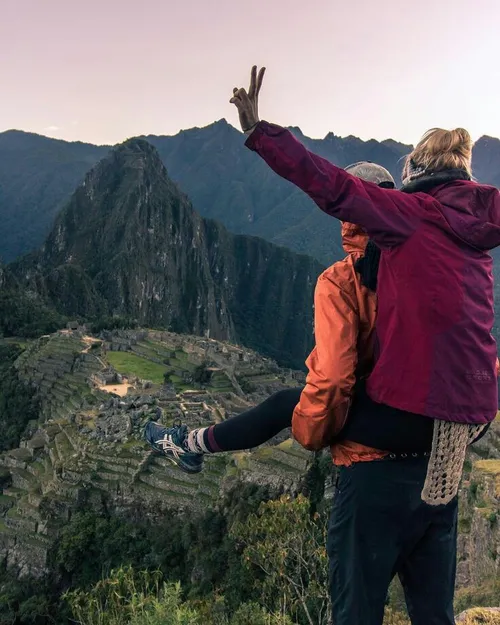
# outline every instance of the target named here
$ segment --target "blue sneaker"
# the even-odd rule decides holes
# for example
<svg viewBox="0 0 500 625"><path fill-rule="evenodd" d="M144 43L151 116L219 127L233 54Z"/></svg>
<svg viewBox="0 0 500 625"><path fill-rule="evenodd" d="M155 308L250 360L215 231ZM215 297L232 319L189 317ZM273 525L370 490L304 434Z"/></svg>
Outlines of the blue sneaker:
<svg viewBox="0 0 500 625"><path fill-rule="evenodd" d="M149 420L145 427L144 437L153 450L166 457L187 473L199 473L203 467L203 454L199 454L187 451L183 446L188 433L187 425L183 425L179 422L174 422L173 427L167 428L160 424Z"/></svg>

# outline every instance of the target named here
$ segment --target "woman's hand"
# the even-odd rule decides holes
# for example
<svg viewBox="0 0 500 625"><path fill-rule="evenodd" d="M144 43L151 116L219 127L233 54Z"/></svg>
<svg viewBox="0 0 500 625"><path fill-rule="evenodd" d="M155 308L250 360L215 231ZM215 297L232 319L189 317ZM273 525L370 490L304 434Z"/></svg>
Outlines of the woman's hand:
<svg viewBox="0 0 500 625"><path fill-rule="evenodd" d="M239 115L240 122L243 132L250 134L259 122L258 109L258 97L262 84L266 68L261 68L257 76L257 66L253 66L251 72L251 79L248 94L244 88L233 88L233 96L230 101L237 107Z"/></svg>

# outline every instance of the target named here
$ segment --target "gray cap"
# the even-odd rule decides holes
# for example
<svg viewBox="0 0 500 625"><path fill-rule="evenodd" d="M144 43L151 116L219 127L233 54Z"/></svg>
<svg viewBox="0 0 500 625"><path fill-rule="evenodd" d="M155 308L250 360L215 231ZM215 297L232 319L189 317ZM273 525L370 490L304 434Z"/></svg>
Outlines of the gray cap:
<svg viewBox="0 0 500 625"><path fill-rule="evenodd" d="M396 186L393 178L389 171L380 165L367 161L362 161L350 165L345 168L345 171L361 179L380 185L383 184L389 186L390 183L394 188Z"/></svg>

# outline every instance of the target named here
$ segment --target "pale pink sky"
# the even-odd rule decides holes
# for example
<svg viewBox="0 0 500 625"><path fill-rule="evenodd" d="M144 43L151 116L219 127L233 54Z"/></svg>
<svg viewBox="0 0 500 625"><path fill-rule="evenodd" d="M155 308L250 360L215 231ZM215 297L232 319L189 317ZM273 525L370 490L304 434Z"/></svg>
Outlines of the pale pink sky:
<svg viewBox="0 0 500 625"><path fill-rule="evenodd" d="M261 117L285 125L298 125L309 136L322 137L329 131L342 136L352 134L365 138L392 138L413 143L428 127L463 125L477 138L484 133L500 137L500 1L494 0L159 0L0 0L0 130L16 128L68 139L111 144L139 134L173 134L184 128L205 125L223 117L237 126L237 115L228 101L233 86L246 86L251 64L267 64L268 70L261 100Z"/></svg>

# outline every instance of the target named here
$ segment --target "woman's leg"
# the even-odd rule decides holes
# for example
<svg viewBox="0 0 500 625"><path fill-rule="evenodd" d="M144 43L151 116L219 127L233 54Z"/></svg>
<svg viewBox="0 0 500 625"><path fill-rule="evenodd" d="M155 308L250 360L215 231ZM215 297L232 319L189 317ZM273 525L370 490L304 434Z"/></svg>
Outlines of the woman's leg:
<svg viewBox="0 0 500 625"><path fill-rule="evenodd" d="M256 447L268 441L284 429L291 427L293 411L299 400L303 387L280 390L260 404L242 413L215 425L190 431L187 440L187 450L197 453L212 453L243 450Z"/></svg>
<svg viewBox="0 0 500 625"><path fill-rule="evenodd" d="M147 441L154 450L163 454L184 470L191 473L198 473L202 468L204 454L234 451L256 447L268 441L281 431L291 426L293 411L299 400L303 387L280 390L257 406L246 411L219 424L189 431L185 425L180 424L167 428L158 423L148 422L144 434Z"/></svg>

